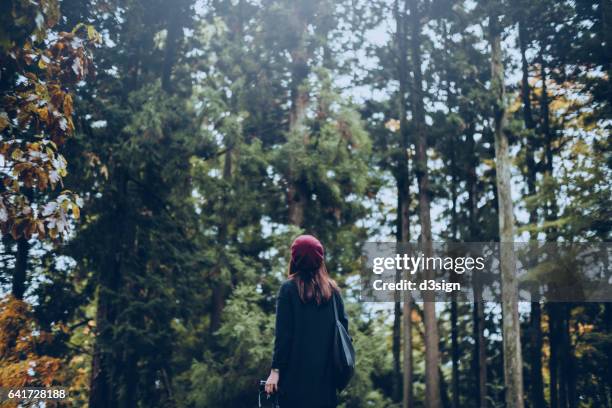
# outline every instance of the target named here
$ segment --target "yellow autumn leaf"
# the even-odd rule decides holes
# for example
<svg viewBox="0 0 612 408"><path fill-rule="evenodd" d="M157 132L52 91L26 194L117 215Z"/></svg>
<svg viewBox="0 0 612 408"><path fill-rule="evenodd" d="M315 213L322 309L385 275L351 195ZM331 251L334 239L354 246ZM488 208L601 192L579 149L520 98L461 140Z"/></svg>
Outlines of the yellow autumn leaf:
<svg viewBox="0 0 612 408"><path fill-rule="evenodd" d="M517 97L512 102L508 107L507 109L508 113L513 113L519 111L522 105L522 103L521 99Z"/></svg>
<svg viewBox="0 0 612 408"><path fill-rule="evenodd" d="M495 168L495 160L493 159L485 159L481 162L487 166L491 168Z"/></svg>
<svg viewBox="0 0 612 408"><path fill-rule="evenodd" d="M98 33L92 25L87 25L87 32L88 40L96 42L100 42L101 40L100 34Z"/></svg>
<svg viewBox="0 0 612 408"><path fill-rule="evenodd" d="M14 160L18 160L22 158L23 156L23 152L21 149L17 148L11 153L11 158Z"/></svg>
<svg viewBox="0 0 612 408"><path fill-rule="evenodd" d="M80 209L77 204L73 203L72 208L73 215L75 219L78 219L80 216Z"/></svg>
<svg viewBox="0 0 612 408"><path fill-rule="evenodd" d="M69 117L72 115L73 111L73 102L72 97L70 94L66 94L63 101L63 111L66 116Z"/></svg>
<svg viewBox="0 0 612 408"><path fill-rule="evenodd" d="M47 106L37 109L37 113L41 121L47 123L48 125L49 119L49 112Z"/></svg>

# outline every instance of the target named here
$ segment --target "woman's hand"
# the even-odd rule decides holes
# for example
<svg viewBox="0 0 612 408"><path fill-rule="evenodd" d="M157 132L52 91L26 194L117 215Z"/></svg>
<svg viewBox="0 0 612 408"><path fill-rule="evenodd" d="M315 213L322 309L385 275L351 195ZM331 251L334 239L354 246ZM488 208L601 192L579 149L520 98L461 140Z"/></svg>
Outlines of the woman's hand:
<svg viewBox="0 0 612 408"><path fill-rule="evenodd" d="M276 370L271 370L271 371L265 385L265 390L267 394L271 394L277 391L278 390L279 372Z"/></svg>

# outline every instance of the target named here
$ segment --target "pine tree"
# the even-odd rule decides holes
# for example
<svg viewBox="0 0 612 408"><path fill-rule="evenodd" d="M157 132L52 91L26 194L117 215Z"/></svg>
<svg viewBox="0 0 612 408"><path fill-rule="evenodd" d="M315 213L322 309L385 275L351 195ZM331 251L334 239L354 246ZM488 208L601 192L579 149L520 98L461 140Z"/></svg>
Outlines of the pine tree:
<svg viewBox="0 0 612 408"><path fill-rule="evenodd" d="M514 219L511 193L510 176L509 144L505 129L507 119L505 95L504 72L501 44L501 30L499 24L499 4L489 1L489 40L491 51L491 90L493 99L494 115L494 128L496 159L496 171L498 198L500 241L500 264L502 279L502 302L503 328L505 397L507 406L524 407L523 396L522 362L518 308L518 289L516 273L516 262L513 245L514 241Z"/></svg>

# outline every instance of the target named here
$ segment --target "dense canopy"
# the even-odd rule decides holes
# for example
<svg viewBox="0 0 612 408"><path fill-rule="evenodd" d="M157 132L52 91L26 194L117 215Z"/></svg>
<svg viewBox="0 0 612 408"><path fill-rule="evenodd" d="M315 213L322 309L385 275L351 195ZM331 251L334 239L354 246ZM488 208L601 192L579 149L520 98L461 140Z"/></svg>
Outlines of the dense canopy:
<svg viewBox="0 0 612 408"><path fill-rule="evenodd" d="M362 246L368 241L421 241L427 255L433 241L522 241L607 242L611 240L612 6L609 0L3 0L0 9L0 386L68 386L72 405L95 408L168 407L255 407L258 380L266 377L271 365L276 294L287 273L290 241L301 232L317 236L325 246L327 268L343 290L358 359L356 375L340 397L341 407L517 407L544 408L612 407L612 303L517 303L513 254L502 254L503 302L443 303L400 301L384 305L361 303L357 291Z"/></svg>

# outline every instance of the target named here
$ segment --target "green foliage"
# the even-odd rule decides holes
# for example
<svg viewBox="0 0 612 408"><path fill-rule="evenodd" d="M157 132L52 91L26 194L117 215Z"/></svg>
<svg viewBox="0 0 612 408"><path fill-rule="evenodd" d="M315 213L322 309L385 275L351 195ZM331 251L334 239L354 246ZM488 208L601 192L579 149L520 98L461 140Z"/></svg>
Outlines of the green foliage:
<svg viewBox="0 0 612 408"><path fill-rule="evenodd" d="M198 2L189 0L109 2L7 0L0 4L0 126L2 257L0 261L0 290L15 284L16 256L25 254L24 272L34 316L43 331L53 332L53 342L45 345L48 355L66 362L66 372L47 377L68 382L79 406L108 407L253 407L258 381L269 373L276 293L287 272L288 247L297 233L313 233L325 244L327 268L343 289L358 357L358 370L348 390L340 395L341 407L398 407L393 396L392 326L387 308L358 303L352 294L360 267L361 247L366 240L389 240L397 218L396 183L406 170L411 239L419 236L413 117L399 118L401 96L398 90L399 61L395 7L403 7L404 1L252 0ZM521 232L546 240L610 241L610 43L610 2L497 0L506 46L517 50L506 53L507 133L514 153ZM486 40L488 6L480 2L419 2L423 25L421 53L435 240L496 241L498 224L489 56ZM571 384L584 406L608 406L602 395L609 394L610 314L608 305L572 305L563 321L572 344L575 378ZM458 304L459 406L477 406L473 305ZM500 406L503 396L501 313L493 305L485 310L489 405ZM447 306L438 307L443 401L451 396L451 326ZM414 392L418 408L425 396L423 325L418 306L413 316ZM546 314L538 331L547 335L542 349L545 387L550 385L550 343L559 344ZM521 24L529 95L525 104L523 83L509 83L513 66L523 70L517 26ZM300 194L304 220L291 220L291 188ZM66 238L62 246L26 240L44 235ZM523 336L525 353L532 353L531 337ZM28 356L9 362L25 368Z"/></svg>
<svg viewBox="0 0 612 408"><path fill-rule="evenodd" d="M269 365L274 333L274 318L262 309L263 296L251 285L239 285L234 291L224 310L223 324L215 334L220 348L217 353L205 352L202 361L194 361L190 369L183 376L187 378L188 393L184 402L185 406L205 407L212 406L221 406L246 407L251 405L258 388L258 380L264 376Z"/></svg>
<svg viewBox="0 0 612 408"><path fill-rule="evenodd" d="M382 408L394 406L388 396L381 390L376 387L375 379L383 377L391 371L392 362L387 343L388 329L384 320L386 316L379 314L367 314L364 308L360 305L352 305L348 309L350 321L350 332L358 359L356 373L346 390L340 394L340 407L347 408L353 408L373 406Z"/></svg>

